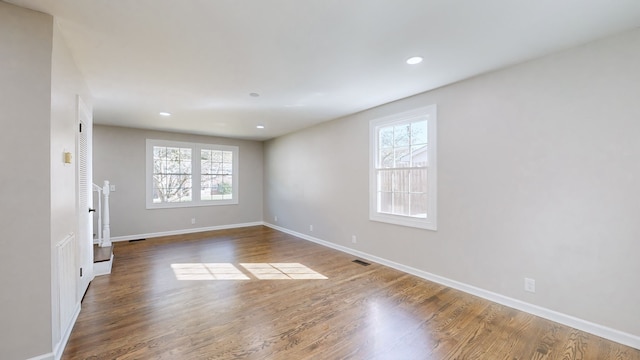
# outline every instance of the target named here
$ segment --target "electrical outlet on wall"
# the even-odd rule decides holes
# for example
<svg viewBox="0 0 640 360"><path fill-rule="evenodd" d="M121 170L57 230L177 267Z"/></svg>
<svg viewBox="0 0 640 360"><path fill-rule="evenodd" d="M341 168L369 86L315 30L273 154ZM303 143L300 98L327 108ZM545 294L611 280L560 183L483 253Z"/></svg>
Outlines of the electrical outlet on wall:
<svg viewBox="0 0 640 360"><path fill-rule="evenodd" d="M191 224L196 224L196 219L194 218L191 219Z"/></svg>
<svg viewBox="0 0 640 360"><path fill-rule="evenodd" d="M529 278L525 278L524 281L524 290L528 292L535 293L535 279Z"/></svg>
<svg viewBox="0 0 640 360"><path fill-rule="evenodd" d="M314 231L313 226L314 225L310 225L309 227L309 231L312 232Z"/></svg>
<svg viewBox="0 0 640 360"><path fill-rule="evenodd" d="M356 235L352 235L352 239L351 240L353 244L356 244L357 243L357 239Z"/></svg>
<svg viewBox="0 0 640 360"><path fill-rule="evenodd" d="M276 216L274 216L274 221L277 222L278 222L278 217Z"/></svg>

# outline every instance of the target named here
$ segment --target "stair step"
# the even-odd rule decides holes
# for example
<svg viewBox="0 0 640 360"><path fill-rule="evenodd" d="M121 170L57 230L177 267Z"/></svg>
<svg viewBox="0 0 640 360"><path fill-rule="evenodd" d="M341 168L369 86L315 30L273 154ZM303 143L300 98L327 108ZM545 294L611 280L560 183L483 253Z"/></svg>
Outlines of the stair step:
<svg viewBox="0 0 640 360"><path fill-rule="evenodd" d="M94 259L94 263L108 261L111 259L113 248L112 246L106 247L100 247L96 244L95 243L93 249Z"/></svg>

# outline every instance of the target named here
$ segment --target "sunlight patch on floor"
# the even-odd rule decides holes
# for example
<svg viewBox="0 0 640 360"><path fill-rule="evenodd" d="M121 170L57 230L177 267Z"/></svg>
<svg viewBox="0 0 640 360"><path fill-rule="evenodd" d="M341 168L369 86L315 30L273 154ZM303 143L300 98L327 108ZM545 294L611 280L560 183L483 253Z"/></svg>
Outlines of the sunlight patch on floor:
<svg viewBox="0 0 640 360"><path fill-rule="evenodd" d="M260 280L316 280L320 279L324 280L329 278L299 263L243 263L239 264L250 274L246 274L234 265L230 263L176 263L171 266L177 280L250 280L254 277Z"/></svg>
<svg viewBox="0 0 640 360"><path fill-rule="evenodd" d="M250 278L230 263L181 263L177 264L170 264L178 280L250 280Z"/></svg>
<svg viewBox="0 0 640 360"><path fill-rule="evenodd" d="M327 277L299 263L241 263L240 265L253 274L257 278L263 280L282 279L286 280L291 279L328 279Z"/></svg>

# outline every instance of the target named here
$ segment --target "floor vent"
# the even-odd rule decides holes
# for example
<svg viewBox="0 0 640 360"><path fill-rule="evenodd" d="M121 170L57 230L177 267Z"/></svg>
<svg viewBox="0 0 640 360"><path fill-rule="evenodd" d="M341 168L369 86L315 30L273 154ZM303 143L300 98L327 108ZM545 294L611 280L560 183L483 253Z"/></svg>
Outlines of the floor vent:
<svg viewBox="0 0 640 360"><path fill-rule="evenodd" d="M147 240L145 239L136 239L134 240L129 240L130 244L132 242L137 242Z"/></svg>
<svg viewBox="0 0 640 360"><path fill-rule="evenodd" d="M352 261L355 263L363 266L368 266L371 264L364 261L357 259Z"/></svg>

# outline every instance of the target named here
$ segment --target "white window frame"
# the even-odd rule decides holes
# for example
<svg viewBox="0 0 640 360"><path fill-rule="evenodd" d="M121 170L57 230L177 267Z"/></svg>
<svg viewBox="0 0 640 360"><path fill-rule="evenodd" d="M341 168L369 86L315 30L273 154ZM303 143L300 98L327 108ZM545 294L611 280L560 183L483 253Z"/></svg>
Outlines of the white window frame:
<svg viewBox="0 0 640 360"><path fill-rule="evenodd" d="M194 143L153 139L146 139L146 209L152 209L173 208L207 206L234 205L239 203L239 165L239 147L226 145ZM192 200L184 202L158 203L153 203L153 150L154 146L190 148L192 152ZM232 152L232 199L212 200L201 200L200 185L201 187L201 150L219 150Z"/></svg>
<svg viewBox="0 0 640 360"><path fill-rule="evenodd" d="M370 133L370 167L369 191L370 195L369 206L369 220L387 223L437 231L437 127L436 106L435 104L408 111L372 120L369 127ZM427 116L427 155L428 159L427 172L427 218L422 218L378 212L378 172L379 166L377 162L379 145L378 130L383 127L410 122Z"/></svg>

